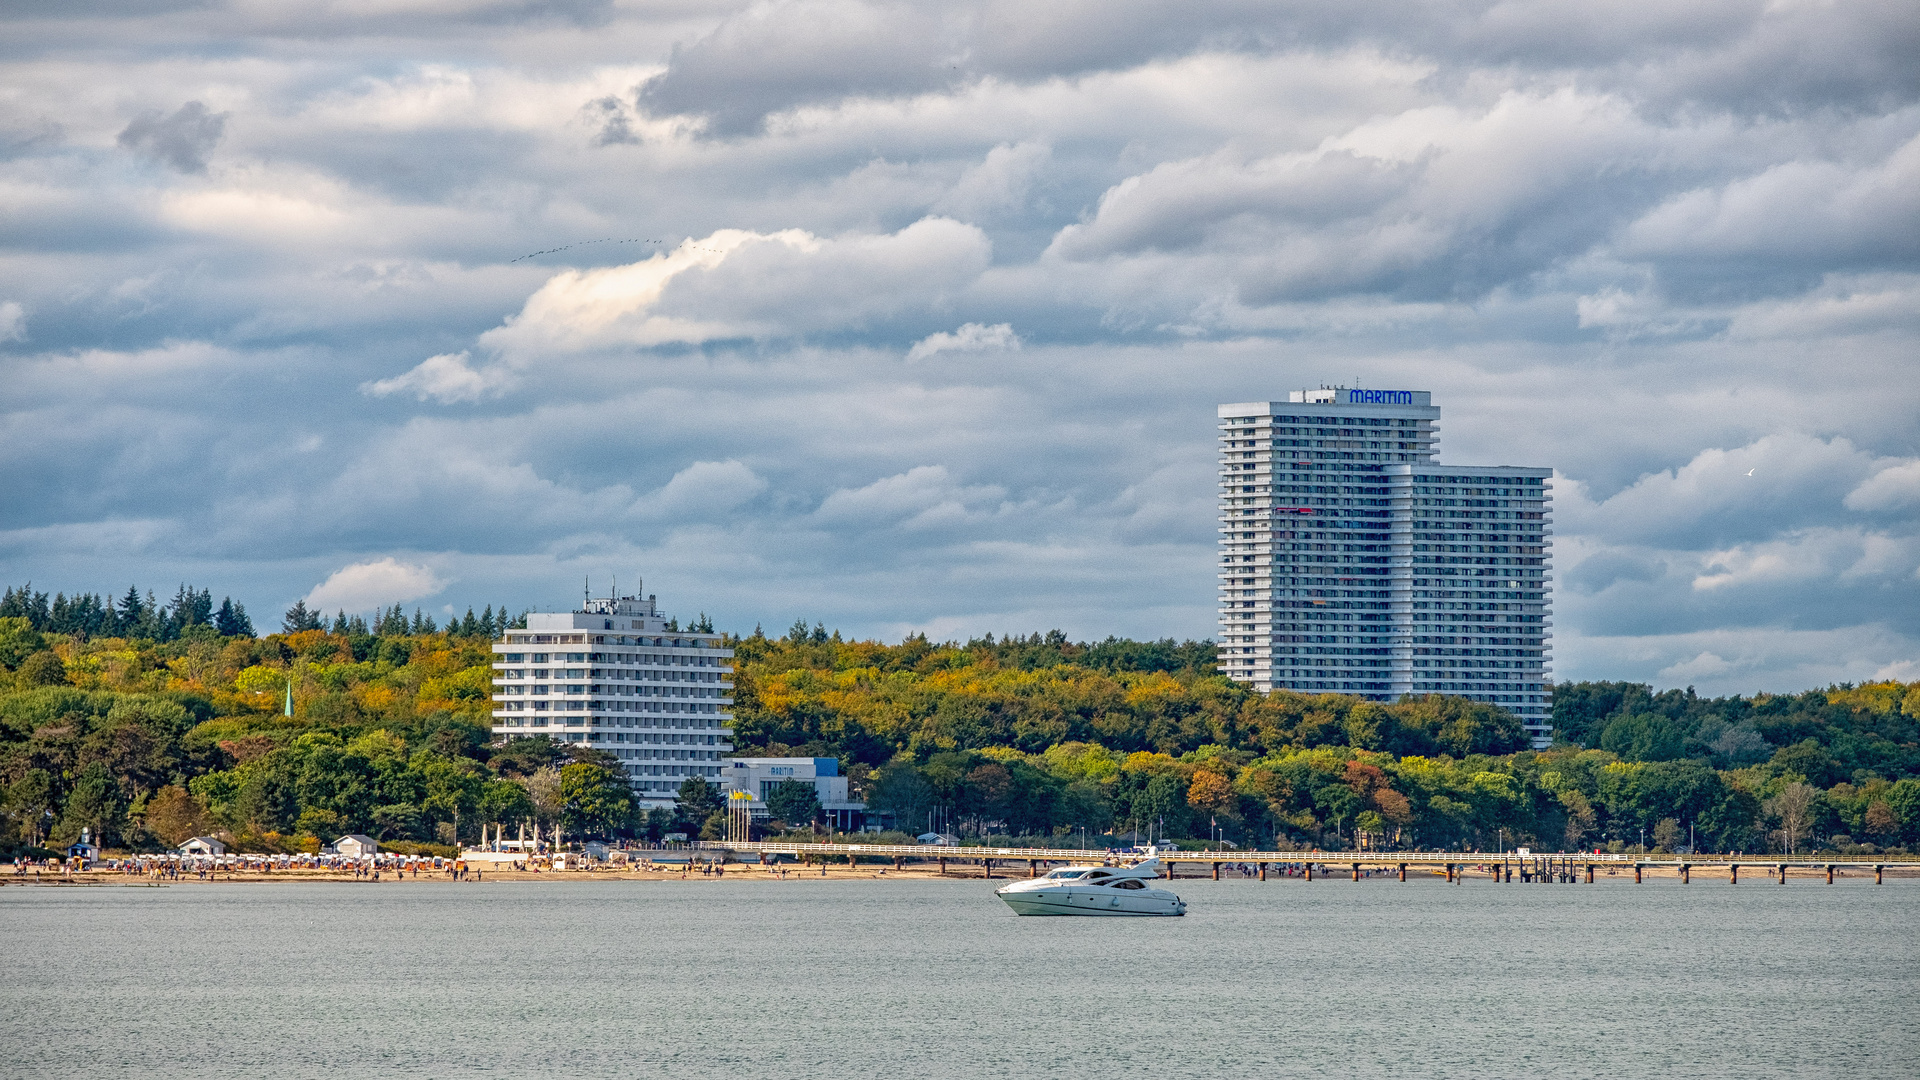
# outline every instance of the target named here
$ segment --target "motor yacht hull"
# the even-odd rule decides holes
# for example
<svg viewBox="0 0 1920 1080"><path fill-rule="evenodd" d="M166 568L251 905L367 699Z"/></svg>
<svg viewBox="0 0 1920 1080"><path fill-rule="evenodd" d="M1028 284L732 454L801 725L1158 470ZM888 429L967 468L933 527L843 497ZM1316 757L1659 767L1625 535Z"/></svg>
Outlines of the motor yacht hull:
<svg viewBox="0 0 1920 1080"><path fill-rule="evenodd" d="M998 896L1018 914L1024 916L1073 916L1092 917L1183 916L1187 905L1176 896L1162 890L1140 890L1131 892L1106 888L1062 887L1031 889L1009 888L996 891Z"/></svg>

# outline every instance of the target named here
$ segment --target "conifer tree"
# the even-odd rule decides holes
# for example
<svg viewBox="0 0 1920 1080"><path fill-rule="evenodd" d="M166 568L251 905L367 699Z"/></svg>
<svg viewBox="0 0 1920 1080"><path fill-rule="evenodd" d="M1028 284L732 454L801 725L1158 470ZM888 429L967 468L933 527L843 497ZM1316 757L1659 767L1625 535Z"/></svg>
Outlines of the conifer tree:
<svg viewBox="0 0 1920 1080"><path fill-rule="evenodd" d="M322 629L321 618L318 613L309 610L302 599L297 601L283 616L283 633L295 633L307 630Z"/></svg>
<svg viewBox="0 0 1920 1080"><path fill-rule="evenodd" d="M146 609L136 586L130 585L127 594L120 600L111 631L117 636L134 636L145 620Z"/></svg>
<svg viewBox="0 0 1920 1080"><path fill-rule="evenodd" d="M229 597L225 597L213 620L215 630L224 636L239 636L251 638L255 632L243 606L234 604Z"/></svg>

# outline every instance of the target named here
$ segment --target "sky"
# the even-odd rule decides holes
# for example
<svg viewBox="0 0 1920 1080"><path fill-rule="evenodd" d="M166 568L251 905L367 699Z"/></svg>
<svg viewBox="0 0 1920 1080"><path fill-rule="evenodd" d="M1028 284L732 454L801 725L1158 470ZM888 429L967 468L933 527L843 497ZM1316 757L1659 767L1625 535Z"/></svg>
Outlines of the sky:
<svg viewBox="0 0 1920 1080"><path fill-rule="evenodd" d="M1554 468L1554 675L1744 694L1920 674L1920 18L1908 2L1589 2L925 3L566 0L176 0L148 3L15 0L0 19L0 577L66 593L200 585L245 604L265 630L297 599L330 611L568 608L590 586L658 594L664 611L742 633L816 621L861 638L1063 630L1076 639L1211 637L1215 628L1216 406L1330 384L1433 391L1445 462Z"/></svg>

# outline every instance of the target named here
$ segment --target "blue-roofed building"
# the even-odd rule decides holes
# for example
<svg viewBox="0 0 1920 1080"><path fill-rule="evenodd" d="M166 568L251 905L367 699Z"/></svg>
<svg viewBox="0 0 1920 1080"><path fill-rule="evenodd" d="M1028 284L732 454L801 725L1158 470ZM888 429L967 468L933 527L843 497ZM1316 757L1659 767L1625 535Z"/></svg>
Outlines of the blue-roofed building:
<svg viewBox="0 0 1920 1080"><path fill-rule="evenodd" d="M721 774L721 785L728 791L744 791L750 798L749 811L757 819L767 818L766 799L774 787L787 781L801 781L813 784L828 823L840 831L859 831L864 823L865 803L850 799L847 778L841 775L837 758L806 757L752 758L735 757L727 759Z"/></svg>

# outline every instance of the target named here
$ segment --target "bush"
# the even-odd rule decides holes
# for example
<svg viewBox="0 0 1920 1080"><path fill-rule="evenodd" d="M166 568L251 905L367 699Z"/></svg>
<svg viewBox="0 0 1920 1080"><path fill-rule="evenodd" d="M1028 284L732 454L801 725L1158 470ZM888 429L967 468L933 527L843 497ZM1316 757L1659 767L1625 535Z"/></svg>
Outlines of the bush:
<svg viewBox="0 0 1920 1080"><path fill-rule="evenodd" d="M403 841L380 842L381 851L402 855L421 856L437 856L443 858L456 858L460 850L455 846L425 842Z"/></svg>

